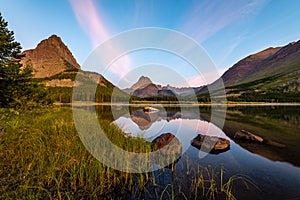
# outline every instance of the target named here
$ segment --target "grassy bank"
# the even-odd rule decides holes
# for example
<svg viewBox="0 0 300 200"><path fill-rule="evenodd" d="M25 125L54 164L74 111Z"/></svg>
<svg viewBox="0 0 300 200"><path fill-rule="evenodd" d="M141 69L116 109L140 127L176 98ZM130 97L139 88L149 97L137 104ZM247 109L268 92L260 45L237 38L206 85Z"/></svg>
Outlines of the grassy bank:
<svg viewBox="0 0 300 200"><path fill-rule="evenodd" d="M229 199L233 197L231 192L232 186L232 177L225 183L221 172L218 177L215 173L207 176L207 180L200 172L191 179L191 185L192 191L186 194L180 190L180 182L176 190L168 183L160 186L157 182L155 173L134 174L118 171L110 168L102 164L89 154L81 142L75 128L72 117L72 112L71 108L64 108L52 107L23 112L6 109L0 109L0 124L5 130L6 134L0 136L0 199L95 199L137 199L150 197L154 191L159 191L153 199L162 197L172 199L179 195L183 198L195 197L200 196L204 198L213 198L220 195ZM101 122L104 127L107 136L117 145L130 151L138 151L143 152L151 150L151 144L141 139L126 138L119 129L102 120ZM170 169L163 169L159 174L170 172ZM155 189L160 187L160 191Z"/></svg>
<svg viewBox="0 0 300 200"><path fill-rule="evenodd" d="M1 181L0 190L1 199L9 197L15 199L24 197L24 199L41 198L59 198L66 197L81 198L112 197L113 194L117 195L120 192L124 192L119 188L128 189L134 187L133 180L135 175L127 174L113 170L103 165L91 156L87 151L81 142L77 134L72 120L72 116L70 108L54 108L50 110L44 109L19 114L15 111L1 110L2 113L0 122L6 130L6 134L1 136L0 141L0 155L1 159L0 168L0 177ZM128 141L118 129L112 128L110 134L115 135L118 141L113 141L120 146L124 146L119 142L128 143L133 147L138 148L142 146L151 148L148 144L142 141Z"/></svg>

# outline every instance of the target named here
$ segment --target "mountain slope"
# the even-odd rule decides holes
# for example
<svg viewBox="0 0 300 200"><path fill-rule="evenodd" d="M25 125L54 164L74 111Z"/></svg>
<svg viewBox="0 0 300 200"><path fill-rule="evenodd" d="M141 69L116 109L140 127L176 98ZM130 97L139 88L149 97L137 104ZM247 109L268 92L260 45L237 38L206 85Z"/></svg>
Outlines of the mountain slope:
<svg viewBox="0 0 300 200"><path fill-rule="evenodd" d="M251 55L244 59L240 61L231 68L226 72L222 76L224 83L227 87L241 84L246 83L276 75L287 75L292 72L296 71L300 69L300 41L291 43L283 47L271 48L265 50L253 55Z"/></svg>
<svg viewBox="0 0 300 200"><path fill-rule="evenodd" d="M300 41L289 44L283 47L270 48L249 56L239 61L225 72L221 77L224 83L226 89L226 93L229 100L262 101L299 101L300 87ZM207 93L207 86L198 93L199 95ZM214 88L216 81L209 86Z"/></svg>
<svg viewBox="0 0 300 200"><path fill-rule="evenodd" d="M279 48L269 48L258 53L249 56L243 59L234 65L222 75L222 78L226 86L230 86L234 85L239 84L246 81L247 83L246 77L249 81L254 80L258 77L252 77L252 74L259 72L260 73L262 69L260 69L260 65L264 63L265 59L266 59L270 56L274 55L276 52L280 50L280 46Z"/></svg>
<svg viewBox="0 0 300 200"><path fill-rule="evenodd" d="M156 84L151 83L142 88L134 90L133 94L131 95L143 98L148 97L154 96L158 96L158 93L159 89Z"/></svg>
<svg viewBox="0 0 300 200"><path fill-rule="evenodd" d="M42 78L51 76L59 73L67 69L79 69L80 67L76 60L66 45L62 42L61 38L56 35L53 35L46 39L40 42L35 49L27 50L22 53L26 56L21 60L22 65L30 65L33 69L33 73L35 78Z"/></svg>

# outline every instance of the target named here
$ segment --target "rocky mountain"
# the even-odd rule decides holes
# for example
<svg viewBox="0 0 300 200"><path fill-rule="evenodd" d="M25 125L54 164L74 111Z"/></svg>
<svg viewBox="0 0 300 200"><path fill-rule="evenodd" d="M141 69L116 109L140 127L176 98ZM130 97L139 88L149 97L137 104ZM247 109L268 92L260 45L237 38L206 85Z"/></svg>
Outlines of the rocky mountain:
<svg viewBox="0 0 300 200"><path fill-rule="evenodd" d="M150 78L143 76L141 76L138 81L134 84L132 85L130 89L135 90L143 88L147 86L153 82L150 80Z"/></svg>
<svg viewBox="0 0 300 200"><path fill-rule="evenodd" d="M129 88L124 89L123 91L131 95L137 90L143 89L144 88L150 84L152 84L152 80L151 82L150 78L143 76L142 75L136 83L135 83Z"/></svg>
<svg viewBox="0 0 300 200"><path fill-rule="evenodd" d="M133 91L132 95L135 96L143 98L153 96L158 96L159 89L158 86L152 83L149 84L144 87L137 89Z"/></svg>
<svg viewBox="0 0 300 200"><path fill-rule="evenodd" d="M150 78L143 76L141 76L138 81L129 88L124 89L125 92L131 95L143 98L153 96L186 96L195 95L195 93L199 91L202 87L194 87L196 88L189 87L179 88L168 85L167 86L163 86L156 84L153 83Z"/></svg>
<svg viewBox="0 0 300 200"><path fill-rule="evenodd" d="M95 72L84 71L80 69L79 65L69 49L57 35L53 35L46 39L40 42L35 49L26 50L22 53L26 56L22 58L21 63L24 65L30 65L33 69L33 71L35 82L45 85L48 91L49 100L50 99L55 102L60 101L58 102L68 103L72 101L72 97L78 98L74 100L83 101L110 102L113 94L115 100L128 99L128 95L108 81L102 75ZM78 88L76 91L78 92L77 96L73 96L74 87ZM94 85L97 85L96 95L94 89Z"/></svg>
<svg viewBox="0 0 300 200"><path fill-rule="evenodd" d="M24 65L29 65L33 68L34 72L34 78L39 78L46 86L53 87L71 87L82 84L88 81L96 83L101 86L106 87L114 86L101 75L95 72L81 71L79 65L69 49L57 35L52 35L47 39L43 40L39 43L35 49L27 50L24 51L25 57L20 61ZM76 75L80 75L80 81L74 82Z"/></svg>
<svg viewBox="0 0 300 200"><path fill-rule="evenodd" d="M230 97L229 100L239 100L262 101L278 101L276 100L285 101L293 101L300 92L300 41L296 42L293 42L283 47L269 48L255 54L249 56L239 61L226 71L221 77L223 80L226 90L227 97ZM207 87L204 87L198 94L203 94L207 93ZM209 85L213 88L216 82Z"/></svg>
<svg viewBox="0 0 300 200"><path fill-rule="evenodd" d="M33 69L33 73L35 78L40 78L49 77L62 72L68 69L79 69L80 67L76 60L73 56L71 52L61 39L61 38L56 35L53 35L46 39L40 42L35 49L26 50L22 53L26 56L20 61L24 65L30 65Z"/></svg>

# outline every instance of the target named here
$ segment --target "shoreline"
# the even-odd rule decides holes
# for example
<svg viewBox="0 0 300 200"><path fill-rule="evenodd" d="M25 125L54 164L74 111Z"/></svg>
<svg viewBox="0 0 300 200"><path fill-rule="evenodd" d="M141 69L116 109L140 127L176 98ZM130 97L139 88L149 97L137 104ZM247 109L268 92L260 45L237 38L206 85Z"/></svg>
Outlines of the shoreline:
<svg viewBox="0 0 300 200"><path fill-rule="evenodd" d="M234 106L300 106L300 103L288 103L290 102L282 103L276 103L258 102L254 102L236 103L232 103L232 102L224 104L199 103L183 103L179 104L167 103L162 102L160 103L148 102L150 103L112 103L106 102L102 103L88 102L83 102L65 103L61 103L55 102L57 103L53 103L53 105L61 106L65 105L72 106L98 106L96 105L104 106L134 106L138 107L143 106L148 106L150 105L154 107L159 106L181 107L182 106L229 106L227 107Z"/></svg>

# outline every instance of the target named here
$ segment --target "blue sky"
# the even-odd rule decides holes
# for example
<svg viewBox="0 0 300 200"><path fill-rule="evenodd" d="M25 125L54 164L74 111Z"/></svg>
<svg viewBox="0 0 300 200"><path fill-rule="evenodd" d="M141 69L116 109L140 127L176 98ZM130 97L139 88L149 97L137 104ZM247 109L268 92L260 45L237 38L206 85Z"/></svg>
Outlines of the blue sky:
<svg viewBox="0 0 300 200"><path fill-rule="evenodd" d="M16 40L20 42L24 50L34 48L39 42L53 34L59 35L72 52L78 62L82 65L94 49L100 44L115 35L134 28L153 27L160 27L178 31L197 41L205 50L215 64L219 74L239 60L248 55L272 46L281 46L300 39L300 1L296 0L195 0L106 0L102 1L94 0L54 0L50 1L32 0L1 0L0 11L5 19L9 24L9 28L14 31ZM153 51L144 51L125 56L115 63L121 66L126 65L127 70L117 70L104 74L106 78L123 88L129 86L140 76L143 70L133 70L139 67L154 63L168 66L184 76L190 86L198 86L204 83L193 70L188 70L189 66L168 53L161 53ZM131 71L139 71L135 76L130 76L132 80L126 83L121 79ZM175 85L180 86L174 79L159 80L161 84L171 83ZM209 74L212 80L217 78L218 74ZM94 68L83 66L89 70L98 71ZM156 82L155 77L151 77Z"/></svg>

